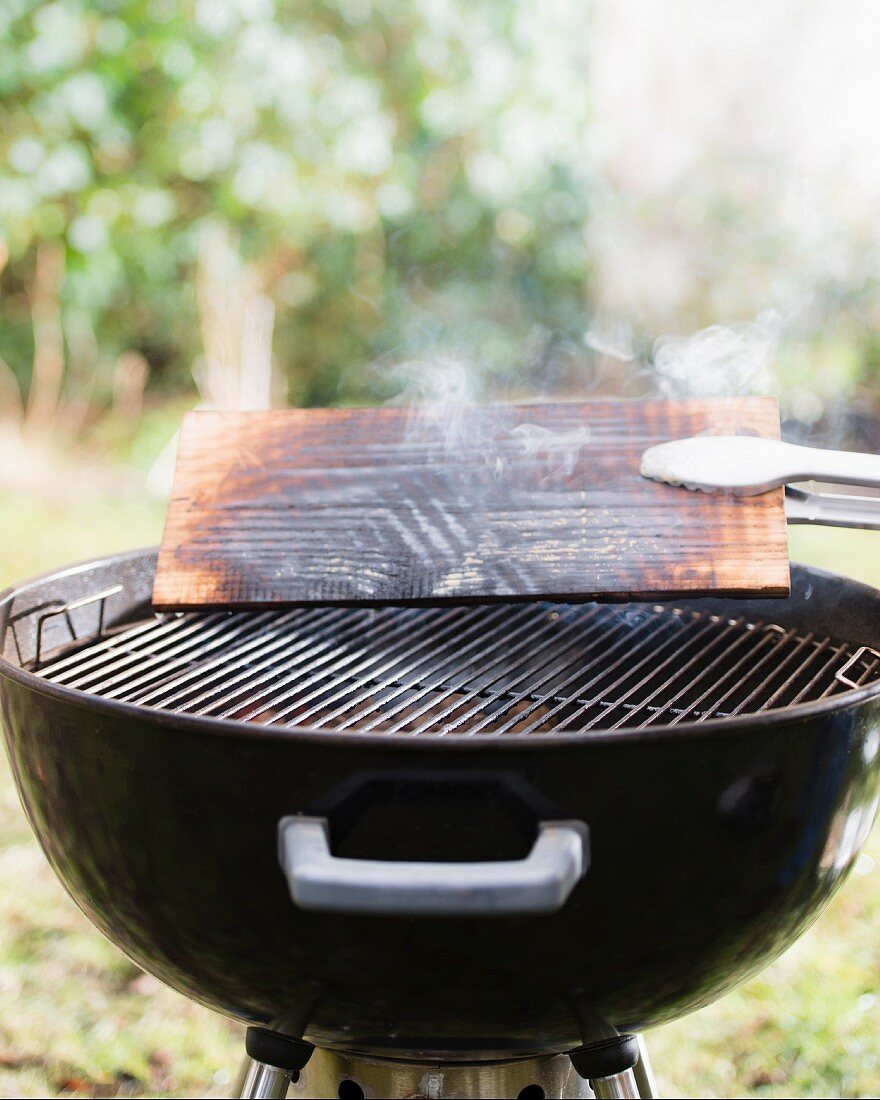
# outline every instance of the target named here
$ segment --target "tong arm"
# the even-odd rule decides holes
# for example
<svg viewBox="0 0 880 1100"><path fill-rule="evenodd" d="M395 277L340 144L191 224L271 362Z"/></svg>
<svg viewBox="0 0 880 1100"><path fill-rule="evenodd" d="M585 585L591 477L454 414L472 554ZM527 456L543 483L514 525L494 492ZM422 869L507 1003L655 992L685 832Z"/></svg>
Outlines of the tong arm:
<svg viewBox="0 0 880 1100"><path fill-rule="evenodd" d="M880 497L806 491L786 486L785 495L785 509L788 522L794 524L813 524L827 526L880 530Z"/></svg>

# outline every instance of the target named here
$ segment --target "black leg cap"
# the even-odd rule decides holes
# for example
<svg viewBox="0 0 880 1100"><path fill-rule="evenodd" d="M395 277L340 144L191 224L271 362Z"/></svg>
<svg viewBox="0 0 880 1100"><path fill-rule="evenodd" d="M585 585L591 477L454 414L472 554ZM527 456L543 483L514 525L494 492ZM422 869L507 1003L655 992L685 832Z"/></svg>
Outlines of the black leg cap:
<svg viewBox="0 0 880 1100"><path fill-rule="evenodd" d="M633 1035L619 1035L569 1051L569 1055L576 1071L581 1078L591 1080L614 1076L631 1069L637 1064L639 1057L637 1037Z"/></svg>
<svg viewBox="0 0 880 1100"><path fill-rule="evenodd" d="M246 1049L248 1056L257 1061L292 1073L302 1070L309 1060L314 1050L314 1046L304 1041L265 1028L250 1026L246 1032Z"/></svg>

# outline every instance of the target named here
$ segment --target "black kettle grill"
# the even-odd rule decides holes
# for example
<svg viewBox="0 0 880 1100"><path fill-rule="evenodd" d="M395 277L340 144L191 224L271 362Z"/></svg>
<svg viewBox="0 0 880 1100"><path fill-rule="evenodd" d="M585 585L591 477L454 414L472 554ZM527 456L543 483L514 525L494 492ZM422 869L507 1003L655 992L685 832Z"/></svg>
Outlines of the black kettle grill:
<svg viewBox="0 0 880 1100"><path fill-rule="evenodd" d="M141 551L77 566L21 585L0 597L0 701L9 758L28 817L55 871L89 919L140 966L189 997L249 1024L246 1096L649 1096L655 1093L637 1035L715 1000L780 954L815 918L851 869L876 814L880 750L880 592L836 575L796 566L786 601L701 599L666 605L553 604L361 609L326 607L263 612L155 615L149 605L155 554Z"/></svg>

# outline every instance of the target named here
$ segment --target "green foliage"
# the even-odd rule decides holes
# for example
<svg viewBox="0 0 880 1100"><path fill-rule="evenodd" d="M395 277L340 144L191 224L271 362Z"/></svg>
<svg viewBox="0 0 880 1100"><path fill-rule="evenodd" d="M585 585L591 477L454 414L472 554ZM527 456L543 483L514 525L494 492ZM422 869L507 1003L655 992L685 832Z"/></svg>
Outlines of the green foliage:
<svg viewBox="0 0 880 1100"><path fill-rule="evenodd" d="M180 386L200 348L193 277L204 223L219 219L233 228L276 308L275 353L288 378L291 399L307 403L355 398L372 389L376 379L355 369L363 362L416 355L452 341L463 353L479 346L484 368L519 363L527 376L536 327L566 333L581 327L588 265L583 238L587 189L582 145L586 112L585 64L572 28L584 15L575 0L553 0L554 19L538 0L503 6L487 0L347 0L319 4L277 0L194 0L7 1L0 11L0 92L2 96L0 207L9 261L5 272L0 352L24 387L28 385L33 349L30 291L40 243L62 241L67 268L60 299L69 388L96 383L96 394L107 394L116 357L130 348L146 355L154 387Z"/></svg>

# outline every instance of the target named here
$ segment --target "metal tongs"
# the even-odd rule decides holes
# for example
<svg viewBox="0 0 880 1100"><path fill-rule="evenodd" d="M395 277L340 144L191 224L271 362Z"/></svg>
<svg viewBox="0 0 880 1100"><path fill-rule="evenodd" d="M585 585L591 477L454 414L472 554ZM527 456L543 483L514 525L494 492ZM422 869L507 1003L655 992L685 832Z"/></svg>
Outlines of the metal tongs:
<svg viewBox="0 0 880 1100"><path fill-rule="evenodd" d="M880 497L804 490L790 484L812 481L880 489L880 455L812 448L759 437L702 435L657 445L643 452L640 470L645 477L710 493L731 492L736 495L757 495L785 485L786 517L791 523L874 529L880 529Z"/></svg>

